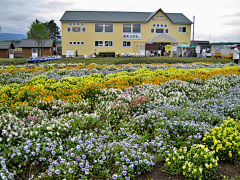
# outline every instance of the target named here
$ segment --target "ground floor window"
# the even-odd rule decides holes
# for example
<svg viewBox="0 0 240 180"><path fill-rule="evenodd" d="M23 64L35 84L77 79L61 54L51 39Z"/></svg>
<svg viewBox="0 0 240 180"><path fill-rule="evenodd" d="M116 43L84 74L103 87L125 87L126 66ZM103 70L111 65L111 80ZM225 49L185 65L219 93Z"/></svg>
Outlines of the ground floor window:
<svg viewBox="0 0 240 180"><path fill-rule="evenodd" d="M95 46L103 46L103 41L95 41Z"/></svg>
<svg viewBox="0 0 240 180"><path fill-rule="evenodd" d="M113 41L105 41L105 46L109 46L107 47L113 46Z"/></svg>
<svg viewBox="0 0 240 180"><path fill-rule="evenodd" d="M123 47L131 47L131 41L123 41Z"/></svg>

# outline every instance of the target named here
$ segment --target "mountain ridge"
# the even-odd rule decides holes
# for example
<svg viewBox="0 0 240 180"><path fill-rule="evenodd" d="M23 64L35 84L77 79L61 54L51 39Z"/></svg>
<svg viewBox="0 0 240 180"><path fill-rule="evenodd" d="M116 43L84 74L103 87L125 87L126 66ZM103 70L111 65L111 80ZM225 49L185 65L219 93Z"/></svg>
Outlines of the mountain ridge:
<svg viewBox="0 0 240 180"><path fill-rule="evenodd" d="M0 40L4 40L2 41L9 40L18 40L27 39L27 36L23 34L16 34L6 33L2 33L2 36L0 36Z"/></svg>

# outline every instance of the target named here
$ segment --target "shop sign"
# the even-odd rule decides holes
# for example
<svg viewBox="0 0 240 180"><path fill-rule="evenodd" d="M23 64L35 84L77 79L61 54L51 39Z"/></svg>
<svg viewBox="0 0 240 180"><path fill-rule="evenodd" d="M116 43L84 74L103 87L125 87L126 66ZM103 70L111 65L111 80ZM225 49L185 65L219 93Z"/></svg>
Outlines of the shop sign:
<svg viewBox="0 0 240 180"><path fill-rule="evenodd" d="M165 51L172 51L172 46L170 45L166 45L165 47Z"/></svg>
<svg viewBox="0 0 240 180"><path fill-rule="evenodd" d="M141 34L123 34L123 39L141 39Z"/></svg>

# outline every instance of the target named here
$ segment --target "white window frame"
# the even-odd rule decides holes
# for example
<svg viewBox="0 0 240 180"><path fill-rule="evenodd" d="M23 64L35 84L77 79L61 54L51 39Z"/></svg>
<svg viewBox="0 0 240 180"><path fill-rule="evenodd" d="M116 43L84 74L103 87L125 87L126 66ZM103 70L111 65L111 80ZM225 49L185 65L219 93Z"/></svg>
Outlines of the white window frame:
<svg viewBox="0 0 240 180"><path fill-rule="evenodd" d="M108 41L104 41L104 46L107 47L113 47L113 41L111 40L106 40ZM106 46L106 42L112 42L112 45L110 46L108 46L110 45Z"/></svg>
<svg viewBox="0 0 240 180"><path fill-rule="evenodd" d="M166 24L164 24L164 27L168 27L168 25Z"/></svg>
<svg viewBox="0 0 240 180"><path fill-rule="evenodd" d="M84 26L84 23L82 21L81 26Z"/></svg>
<svg viewBox="0 0 240 180"><path fill-rule="evenodd" d="M76 26L76 24L77 23L73 22L73 26Z"/></svg>
<svg viewBox="0 0 240 180"><path fill-rule="evenodd" d="M73 45L73 42L71 41L69 41L69 45Z"/></svg>
<svg viewBox="0 0 240 180"><path fill-rule="evenodd" d="M82 27L82 32L86 32L86 27Z"/></svg>
<svg viewBox="0 0 240 180"><path fill-rule="evenodd" d="M84 41L81 41L81 45L84 45Z"/></svg>
<svg viewBox="0 0 240 180"><path fill-rule="evenodd" d="M153 27L156 27L156 24L153 24Z"/></svg>
<svg viewBox="0 0 240 180"><path fill-rule="evenodd" d="M153 28L149 31L152 33L155 33L155 29ZM152 31L153 29L153 32Z"/></svg>
<svg viewBox="0 0 240 180"><path fill-rule="evenodd" d="M169 29L165 29L165 33L168 34L169 33ZM166 31L167 31L167 32L166 33Z"/></svg>
<svg viewBox="0 0 240 180"><path fill-rule="evenodd" d="M67 27L67 32L71 32L71 27Z"/></svg>
<svg viewBox="0 0 240 180"><path fill-rule="evenodd" d="M81 32L81 27L72 27L72 32ZM74 28L79 28L79 31L73 31Z"/></svg>
<svg viewBox="0 0 240 180"><path fill-rule="evenodd" d="M79 41L78 40L77 45L81 45L81 42Z"/></svg>
<svg viewBox="0 0 240 180"><path fill-rule="evenodd" d="M94 46L96 47L103 47L103 45L104 41L102 40L96 40L98 41L94 41ZM96 42L102 42L102 45L100 46L101 45L96 46Z"/></svg>
<svg viewBox="0 0 240 180"><path fill-rule="evenodd" d="M178 28L178 32L181 33L187 33L187 28L186 26L179 26ZM181 31L180 32L180 28L185 28L186 30L185 32Z"/></svg>
<svg viewBox="0 0 240 180"><path fill-rule="evenodd" d="M126 42L126 46L125 46L122 44L123 47L131 47L131 41L123 41L123 43ZM130 46L127 46L127 42L130 42Z"/></svg>
<svg viewBox="0 0 240 180"><path fill-rule="evenodd" d="M72 26L72 24L73 23L69 22L69 26Z"/></svg>
<svg viewBox="0 0 240 180"><path fill-rule="evenodd" d="M80 23L78 21L77 26L80 26Z"/></svg>
<svg viewBox="0 0 240 180"><path fill-rule="evenodd" d="M160 28L159 30L163 30L163 32L161 33L157 32L158 29L156 29L156 33L161 34L165 33L164 32L164 29Z"/></svg>

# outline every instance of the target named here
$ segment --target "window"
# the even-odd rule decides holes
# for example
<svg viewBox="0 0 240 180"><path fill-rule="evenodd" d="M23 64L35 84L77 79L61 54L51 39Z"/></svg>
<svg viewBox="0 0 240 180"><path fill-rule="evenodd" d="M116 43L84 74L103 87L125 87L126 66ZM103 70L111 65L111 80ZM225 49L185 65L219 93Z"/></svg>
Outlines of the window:
<svg viewBox="0 0 240 180"><path fill-rule="evenodd" d="M77 42L77 45L80 45L80 42Z"/></svg>
<svg viewBox="0 0 240 180"><path fill-rule="evenodd" d="M77 25L75 24L77 23L73 23L73 26Z"/></svg>
<svg viewBox="0 0 240 180"><path fill-rule="evenodd" d="M167 27L167 24L164 24L164 27Z"/></svg>
<svg viewBox="0 0 240 180"><path fill-rule="evenodd" d="M81 42L81 45L84 45L84 42Z"/></svg>
<svg viewBox="0 0 240 180"><path fill-rule="evenodd" d="M95 23L95 32L113 32L113 23Z"/></svg>
<svg viewBox="0 0 240 180"><path fill-rule="evenodd" d="M161 24L161 27L163 27L163 24Z"/></svg>
<svg viewBox="0 0 240 180"><path fill-rule="evenodd" d="M154 27L157 25L153 24L153 28Z"/></svg>
<svg viewBox="0 0 240 180"><path fill-rule="evenodd" d="M164 33L164 29L156 29L156 33Z"/></svg>
<svg viewBox="0 0 240 180"><path fill-rule="evenodd" d="M131 24L129 23L130 24L126 23L124 24L123 25L123 33L131 33Z"/></svg>
<svg viewBox="0 0 240 180"><path fill-rule="evenodd" d="M95 32L103 32L103 23L95 23Z"/></svg>
<svg viewBox="0 0 240 180"><path fill-rule="evenodd" d="M80 23L77 23L77 26L80 26Z"/></svg>
<svg viewBox="0 0 240 180"><path fill-rule="evenodd" d="M74 45L78 44L76 43L78 42L73 42Z"/></svg>
<svg viewBox="0 0 240 180"><path fill-rule="evenodd" d="M179 32L185 33L186 31L186 27L179 27L178 29L178 33Z"/></svg>
<svg viewBox="0 0 240 180"><path fill-rule="evenodd" d="M133 24L133 33L141 33L141 24Z"/></svg>
<svg viewBox="0 0 240 180"><path fill-rule="evenodd" d="M86 28L84 26L82 29L82 32L86 32Z"/></svg>
<svg viewBox="0 0 240 180"><path fill-rule="evenodd" d="M131 47L131 41L123 41L123 47Z"/></svg>
<svg viewBox="0 0 240 180"><path fill-rule="evenodd" d="M132 33L130 32L137 33L141 33L141 24L135 24L137 23L133 24L129 23L124 23L123 26L123 33Z"/></svg>
<svg viewBox="0 0 240 180"><path fill-rule="evenodd" d="M84 26L84 23L81 23L81 26Z"/></svg>
<svg viewBox="0 0 240 180"><path fill-rule="evenodd" d="M81 31L80 27L72 27L72 31L75 32L80 32Z"/></svg>
<svg viewBox="0 0 240 180"><path fill-rule="evenodd" d="M69 26L67 29L67 32L71 32L71 28Z"/></svg>
<svg viewBox="0 0 240 180"><path fill-rule="evenodd" d="M105 23L105 32L113 32L113 23Z"/></svg>
<svg viewBox="0 0 240 180"><path fill-rule="evenodd" d="M72 23L69 23L69 26L72 26Z"/></svg>
<svg viewBox="0 0 240 180"><path fill-rule="evenodd" d="M105 46L109 46L107 47L112 46L113 46L113 41L105 41Z"/></svg>
<svg viewBox="0 0 240 180"><path fill-rule="evenodd" d="M157 28L158 27L161 25L157 24Z"/></svg>
<svg viewBox="0 0 240 180"><path fill-rule="evenodd" d="M95 46L103 46L103 41L95 41Z"/></svg>
<svg viewBox="0 0 240 180"><path fill-rule="evenodd" d="M151 33L154 33L154 29L151 29Z"/></svg>
<svg viewBox="0 0 240 180"><path fill-rule="evenodd" d="M169 33L169 29L165 29L165 33Z"/></svg>
<svg viewBox="0 0 240 180"><path fill-rule="evenodd" d="M74 43L70 41L69 44L70 45L72 45Z"/></svg>

